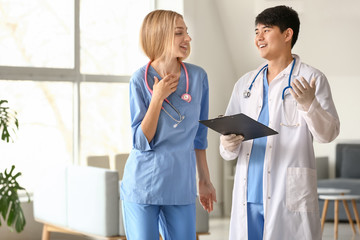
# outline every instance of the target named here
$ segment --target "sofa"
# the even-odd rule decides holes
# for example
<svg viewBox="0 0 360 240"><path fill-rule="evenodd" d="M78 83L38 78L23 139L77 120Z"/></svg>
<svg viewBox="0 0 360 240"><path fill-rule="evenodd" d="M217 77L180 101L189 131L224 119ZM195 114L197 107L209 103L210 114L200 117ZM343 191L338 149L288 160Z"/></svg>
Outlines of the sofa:
<svg viewBox="0 0 360 240"><path fill-rule="evenodd" d="M318 177L318 188L334 188L349 189L351 192L348 194L355 195L360 195L360 144L339 143L336 145L335 164L335 178L324 178L323 174L326 167L328 167L328 162L324 161L324 159L317 159L317 169L318 175L323 176L319 179ZM326 220L334 220L334 202L330 200L328 207L326 218ZM348 221L343 204L339 204L339 220ZM319 204L320 214L322 214L324 200L319 200ZM357 209L360 210L360 201L357 201ZM352 217L355 221L355 217L352 212Z"/></svg>
<svg viewBox="0 0 360 240"><path fill-rule="evenodd" d="M42 238L42 240L50 240L51 232L59 232L69 234L83 235L90 238L111 240L120 239L126 239L123 225L121 201L120 199L119 176L117 171L103 168L84 166L68 166L66 167L58 167L52 172L43 177L41 184L34 192L34 216L36 221L44 224ZM196 225L197 237L202 234L208 234L209 230L209 215L196 200Z"/></svg>

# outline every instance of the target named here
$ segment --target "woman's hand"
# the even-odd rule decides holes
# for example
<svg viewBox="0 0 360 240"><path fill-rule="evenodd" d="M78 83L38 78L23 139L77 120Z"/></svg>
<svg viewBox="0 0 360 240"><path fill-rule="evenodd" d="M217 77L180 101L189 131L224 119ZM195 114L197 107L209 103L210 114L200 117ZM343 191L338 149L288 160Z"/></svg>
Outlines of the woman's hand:
<svg viewBox="0 0 360 240"><path fill-rule="evenodd" d="M153 93L149 107L143 119L141 124L141 128L149 143L150 143L155 135L158 123L160 113L164 99L168 97L171 93L175 92L178 84L179 80L174 74L167 74L160 82L157 77L154 77Z"/></svg>
<svg viewBox="0 0 360 240"><path fill-rule="evenodd" d="M167 74L160 82L159 80L156 76L154 77L153 94L153 98L163 101L166 98L171 94L176 91L178 85L179 79L176 75L172 74Z"/></svg>
<svg viewBox="0 0 360 240"><path fill-rule="evenodd" d="M199 200L204 209L210 213L212 210L213 212L213 202L217 202L216 197L216 193L215 189L210 181L199 181Z"/></svg>

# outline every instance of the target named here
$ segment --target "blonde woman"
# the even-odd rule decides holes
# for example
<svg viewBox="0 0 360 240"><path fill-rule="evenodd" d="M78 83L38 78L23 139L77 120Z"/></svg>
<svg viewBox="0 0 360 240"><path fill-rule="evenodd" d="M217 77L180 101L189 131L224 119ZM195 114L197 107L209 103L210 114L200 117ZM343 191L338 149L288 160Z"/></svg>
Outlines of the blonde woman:
<svg viewBox="0 0 360 240"><path fill-rule="evenodd" d="M201 68L191 64L181 62L190 54L190 43L191 39L187 31L187 27L181 15L173 11L155 10L146 16L141 27L140 40L143 51L149 57L149 62L134 73L130 81L130 101L133 148L127 161L121 186L121 198L123 202L123 212L126 234L129 240L159 239L159 231L164 239L181 240L187 240L196 239L195 222L196 211L195 202L197 194L196 179L196 165L198 170L199 184L199 198L202 205L208 212L213 211L213 202L217 200L215 190L210 180L206 157L207 139L207 131L206 127L199 125L198 121L208 118L209 95L207 73Z"/></svg>

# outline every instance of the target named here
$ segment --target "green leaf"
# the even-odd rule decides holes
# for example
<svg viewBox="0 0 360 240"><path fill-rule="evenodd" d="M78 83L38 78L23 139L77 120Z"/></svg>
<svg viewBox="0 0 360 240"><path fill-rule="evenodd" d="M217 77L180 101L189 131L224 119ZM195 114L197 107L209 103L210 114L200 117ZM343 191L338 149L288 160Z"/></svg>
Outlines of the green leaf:
<svg viewBox="0 0 360 240"><path fill-rule="evenodd" d="M22 207L20 207L18 216L15 223L15 229L17 232L21 232L24 228L24 227L26 224L26 222L24 214L21 208Z"/></svg>
<svg viewBox="0 0 360 240"><path fill-rule="evenodd" d="M9 102L6 100L0 100L0 122L1 140L8 142L11 140L14 141L13 137L18 129L19 127L18 119L16 117L17 113L9 108L9 107L4 106Z"/></svg>
<svg viewBox="0 0 360 240"><path fill-rule="evenodd" d="M15 227L16 232L21 232L24 228L26 223L24 213L23 213L17 192L20 190L26 190L22 187L21 187L17 181L17 178L22 174L19 172L13 174L15 167L14 164L10 171L5 170L4 173L0 173L0 211L1 215L6 222L11 231ZM30 202L30 195L25 191L28 197ZM1 218L0 220L0 227L1 225Z"/></svg>
<svg viewBox="0 0 360 240"><path fill-rule="evenodd" d="M7 224L10 228L12 226L15 220L17 214L14 207L14 204L11 204L10 209L10 211L8 215L7 222Z"/></svg>
<svg viewBox="0 0 360 240"><path fill-rule="evenodd" d="M5 196L0 196L1 197L0 202L0 207L1 205L0 211L3 218L6 219L6 214L7 216L9 202L7 197Z"/></svg>

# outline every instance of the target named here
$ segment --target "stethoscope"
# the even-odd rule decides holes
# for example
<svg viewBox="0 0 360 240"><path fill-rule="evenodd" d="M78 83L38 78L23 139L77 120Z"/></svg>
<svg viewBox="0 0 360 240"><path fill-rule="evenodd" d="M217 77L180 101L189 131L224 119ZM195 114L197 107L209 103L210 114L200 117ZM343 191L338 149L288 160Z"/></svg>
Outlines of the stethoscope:
<svg viewBox="0 0 360 240"><path fill-rule="evenodd" d="M290 72L288 80L288 86L285 87L282 92L282 104L283 112L286 122L287 123L280 123L281 126L290 127L297 127L301 125L298 123L293 124L289 124L290 122L294 122L289 120L289 116L286 114L285 107L284 99L285 95L285 91L290 88L292 88L291 85L291 81L292 73L297 59L293 58L293 63ZM257 77L264 69L268 67L268 64L267 64L261 68L252 81L248 89L244 91L244 98L249 98L251 95L251 90L254 83ZM293 116L293 120L295 117L296 116Z"/></svg>
<svg viewBox="0 0 360 240"><path fill-rule="evenodd" d="M267 64L261 68L252 81L248 89L244 91L243 96L244 94L244 98L249 98L251 95L251 90L254 83L259 74L266 68L268 67L268 64ZM291 81L292 73L297 59L293 58L293 62L289 76L288 81L288 86L287 86L283 89L282 96L282 100L284 100L285 92L287 89L292 88L291 85Z"/></svg>
<svg viewBox="0 0 360 240"><path fill-rule="evenodd" d="M164 107L162 107L162 110L164 110L166 114L176 122L177 123L172 126L175 128L184 120L185 116L180 113L178 109L175 108L167 98L163 99L173 108L178 115L179 119L179 120L175 118L170 114L166 111ZM189 87L189 80L187 68L183 62L180 62L183 68L184 68L186 79L186 92L180 98L186 102L190 103L192 99L191 95L188 93ZM150 60L146 67L145 74L145 81L147 88L151 94L152 96L153 92L149 85L148 84L147 77L149 66L151 65L151 61Z"/></svg>

